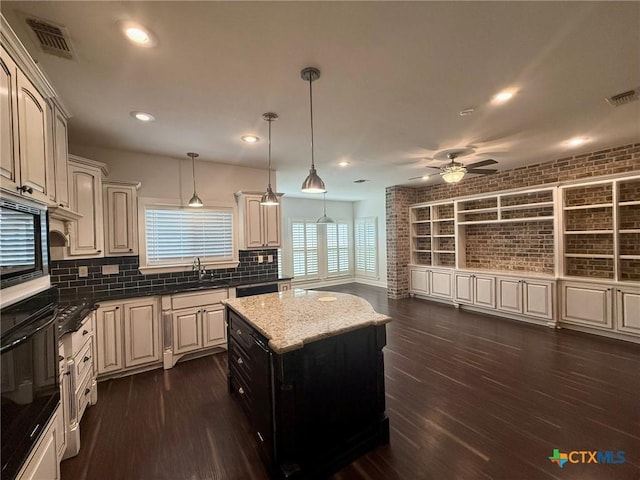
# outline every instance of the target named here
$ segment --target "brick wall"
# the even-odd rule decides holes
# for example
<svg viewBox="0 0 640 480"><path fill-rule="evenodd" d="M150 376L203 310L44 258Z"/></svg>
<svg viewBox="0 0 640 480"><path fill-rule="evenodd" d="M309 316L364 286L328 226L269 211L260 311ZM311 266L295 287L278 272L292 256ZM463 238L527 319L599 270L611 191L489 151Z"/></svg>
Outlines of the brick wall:
<svg viewBox="0 0 640 480"><path fill-rule="evenodd" d="M387 238L387 293L390 298L402 298L408 296L409 278L407 265L410 261L410 230L409 205L416 203L416 190L409 187L394 186L386 188L386 216Z"/></svg>
<svg viewBox="0 0 640 480"><path fill-rule="evenodd" d="M90 296L96 294L108 292L116 293L128 288L148 289L151 291L180 283L192 282L197 280L197 273L190 271L159 274L142 274L139 270L139 258L135 256L113 257L57 261L51 261L50 265L51 283L59 288L61 297ZM236 280L267 276L277 277L277 250L272 248L267 250L239 250L239 267L207 271L207 277L216 280ZM103 265L119 265L119 274L103 275L101 270ZM258 264L257 255L273 255L274 261L270 263L265 262ZM80 266L88 266L88 277L78 277L78 270Z"/></svg>
<svg viewBox="0 0 640 480"><path fill-rule="evenodd" d="M485 177L468 177L457 184L442 184L414 189L397 186L387 188L387 233L388 293L391 298L400 298L408 295L408 270L406 266L409 260L409 221L406 217L406 230L400 225L403 216L408 217L407 206L413 203L431 202L518 188L533 187L560 182L594 178L607 175L635 172L640 174L640 142L531 165L501 172ZM530 250L524 260L510 253L504 241L499 246L503 253L497 256L484 254L478 249L471 252L472 263L485 266L488 258L492 259L490 264L497 268L512 270L524 269L528 271L553 272L553 254L549 252L549 234L546 228L537 229L533 225L531 235L539 236L538 252L533 252L535 245L523 242L522 247ZM613 269L613 259L567 259L566 273L601 278L609 278ZM640 207L636 206L621 207L620 228L640 228ZM621 259L620 279L640 280L640 261L632 259ZM592 212L594 216L589 218L573 215L569 225L583 231L585 224L610 229L612 223L600 222L597 217L600 212ZM633 201L640 199L640 182L630 182L621 189L620 201ZM601 203L608 203L612 200L603 192L598 193L594 192L575 192L575 202L590 203L597 199L595 195L603 195ZM552 212L549 208L531 211L532 215L545 216ZM636 237L624 240L627 251L632 248ZM506 240L509 226L496 234ZM513 203L527 203L514 197Z"/></svg>

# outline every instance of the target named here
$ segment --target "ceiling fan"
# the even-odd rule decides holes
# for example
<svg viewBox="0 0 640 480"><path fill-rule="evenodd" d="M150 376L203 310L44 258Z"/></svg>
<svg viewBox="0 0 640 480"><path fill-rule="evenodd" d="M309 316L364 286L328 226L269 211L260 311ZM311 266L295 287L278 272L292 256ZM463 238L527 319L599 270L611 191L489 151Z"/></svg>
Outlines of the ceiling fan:
<svg viewBox="0 0 640 480"><path fill-rule="evenodd" d="M464 166L462 163L454 161L460 154L459 152L447 152L447 159L451 161L442 167L430 166L426 167L440 170L440 174L445 182L450 183L458 183L467 173L471 174L486 175L497 173L497 169L485 169L477 168L499 163L493 159L488 159L484 160ZM426 179L427 175L423 176L413 177L408 180L422 179Z"/></svg>

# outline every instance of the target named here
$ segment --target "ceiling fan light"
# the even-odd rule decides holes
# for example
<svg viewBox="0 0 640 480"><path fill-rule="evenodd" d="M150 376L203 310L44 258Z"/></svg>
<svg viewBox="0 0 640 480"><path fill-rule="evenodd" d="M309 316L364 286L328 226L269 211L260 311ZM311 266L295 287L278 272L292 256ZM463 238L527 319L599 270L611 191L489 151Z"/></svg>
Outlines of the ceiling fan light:
<svg viewBox="0 0 640 480"><path fill-rule="evenodd" d="M188 206L198 208L203 207L203 202L197 194L195 191L194 193L190 200L189 201Z"/></svg>
<svg viewBox="0 0 640 480"><path fill-rule="evenodd" d="M453 165L455 166L447 167L441 174L441 175L445 182L450 183L456 183L462 180L465 175L467 171L465 167L458 165Z"/></svg>
<svg viewBox="0 0 640 480"><path fill-rule="evenodd" d="M280 204L279 203L279 201L276 195L273 191L271 185L269 185L266 192L262 195L260 202L261 205L271 206Z"/></svg>
<svg viewBox="0 0 640 480"><path fill-rule="evenodd" d="M321 178L317 174L316 170L313 166L309 172L309 174L304 181L302 185L301 189L303 193L325 193L326 189L325 185Z"/></svg>

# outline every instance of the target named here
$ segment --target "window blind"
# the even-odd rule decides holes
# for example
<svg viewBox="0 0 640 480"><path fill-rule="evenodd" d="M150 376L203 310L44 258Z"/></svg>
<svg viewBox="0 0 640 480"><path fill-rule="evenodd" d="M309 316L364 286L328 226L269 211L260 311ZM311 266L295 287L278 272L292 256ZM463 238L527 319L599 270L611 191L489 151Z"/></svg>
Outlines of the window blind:
<svg viewBox="0 0 640 480"><path fill-rule="evenodd" d="M0 263L3 267L3 273L7 273L12 271L35 266L36 261L35 254L36 251L34 234L35 228L33 215L5 208L0 208L0 228L4 232L0 239Z"/></svg>
<svg viewBox="0 0 640 480"><path fill-rule="evenodd" d="M293 271L294 277L299 278L317 278L319 273L318 266L318 235L317 224L314 222L301 220L303 221L292 221L291 225L292 237Z"/></svg>
<svg viewBox="0 0 640 480"><path fill-rule="evenodd" d="M364 217L362 218L357 218L355 224L355 243L356 271L357 275L373 277L377 277L377 217Z"/></svg>
<svg viewBox="0 0 640 480"><path fill-rule="evenodd" d="M327 272L328 276L332 276L343 275L349 273L350 267L349 250L349 227L347 223L339 223L326 224L327 246Z"/></svg>
<svg viewBox="0 0 640 480"><path fill-rule="evenodd" d="M233 215L231 210L191 210L162 207L151 207L145 209L147 261L149 265L176 264L198 257L211 261L233 260Z"/></svg>

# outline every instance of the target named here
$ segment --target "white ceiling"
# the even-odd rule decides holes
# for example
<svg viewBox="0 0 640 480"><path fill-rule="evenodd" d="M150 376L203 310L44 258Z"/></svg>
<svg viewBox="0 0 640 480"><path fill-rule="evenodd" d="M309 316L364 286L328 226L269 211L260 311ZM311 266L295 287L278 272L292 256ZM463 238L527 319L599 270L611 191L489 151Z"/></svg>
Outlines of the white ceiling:
<svg viewBox="0 0 640 480"><path fill-rule="evenodd" d="M267 167L267 141L250 146L239 141L242 134L255 133L266 141L267 125L260 115L271 110L281 117L273 126L272 147L279 191L296 197L310 164L309 87L300 77L302 67L317 66L322 77L313 83L316 165L332 199L357 200L393 184L409 184L408 179L428 172L429 158L446 149L473 147L474 153L460 159L465 162L496 158L500 170L640 140L640 101L613 109L603 98L640 85L640 2L102 2L2 2L3 13L43 69L73 115L70 121L70 144L116 148L181 158L189 151L200 152L201 159L234 164ZM65 60L38 51L19 11L67 26L77 59ZM120 32L119 20L138 20L157 36L157 47L146 49L130 45ZM520 90L512 101L498 107L489 103L493 95L507 87ZM152 113L158 120L145 125L128 116L133 109ZM563 142L577 135L590 136L591 143L570 150ZM474 115L459 116L460 109L475 107ZM442 182L438 177L425 182L413 181L412 185ZM346 169L336 166L341 159L352 163ZM352 183L361 177L372 181L364 184Z"/></svg>

